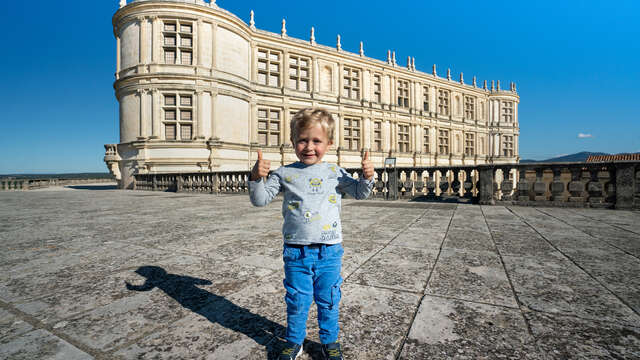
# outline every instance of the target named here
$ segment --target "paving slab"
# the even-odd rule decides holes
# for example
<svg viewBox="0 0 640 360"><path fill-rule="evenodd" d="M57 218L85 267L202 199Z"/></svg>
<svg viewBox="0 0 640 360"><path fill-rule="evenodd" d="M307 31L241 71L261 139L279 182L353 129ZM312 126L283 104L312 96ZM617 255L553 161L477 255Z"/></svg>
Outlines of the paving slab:
<svg viewBox="0 0 640 360"><path fill-rule="evenodd" d="M274 359L282 343L286 322L282 271L281 198L262 208L251 207L247 195L224 195L108 190L92 191L90 186L76 189L0 193L0 359L222 359ZM534 208L396 201L354 201L343 201L344 256L340 338L347 359L526 359L639 358L640 292L638 256L640 215L636 212L581 209ZM302 360L320 359L315 305L311 306L307 323L308 331Z"/></svg>

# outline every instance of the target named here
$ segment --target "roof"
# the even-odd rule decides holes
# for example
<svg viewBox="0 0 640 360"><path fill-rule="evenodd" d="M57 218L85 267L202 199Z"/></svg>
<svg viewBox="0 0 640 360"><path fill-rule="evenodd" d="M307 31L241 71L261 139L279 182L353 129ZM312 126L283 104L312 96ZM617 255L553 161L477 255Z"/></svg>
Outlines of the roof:
<svg viewBox="0 0 640 360"><path fill-rule="evenodd" d="M635 153L631 154L627 154L607 155L591 155L587 158L586 163L594 162L600 162L623 161L640 161L640 153Z"/></svg>

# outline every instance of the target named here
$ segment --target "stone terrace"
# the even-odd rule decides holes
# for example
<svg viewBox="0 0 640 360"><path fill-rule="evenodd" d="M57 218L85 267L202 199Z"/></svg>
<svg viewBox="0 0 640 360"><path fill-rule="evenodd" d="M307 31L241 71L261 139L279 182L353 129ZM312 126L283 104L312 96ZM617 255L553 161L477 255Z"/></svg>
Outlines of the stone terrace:
<svg viewBox="0 0 640 360"><path fill-rule="evenodd" d="M37 191L0 193L0 359L272 359L284 331L285 317L282 280L281 200L263 208L253 208L245 195L211 195L112 190L103 185ZM488 206L457 204L359 201L349 200L343 206L345 241L343 300L341 306L342 342L348 359L640 359L640 213L628 211ZM312 308L304 359L318 359L316 312Z"/></svg>

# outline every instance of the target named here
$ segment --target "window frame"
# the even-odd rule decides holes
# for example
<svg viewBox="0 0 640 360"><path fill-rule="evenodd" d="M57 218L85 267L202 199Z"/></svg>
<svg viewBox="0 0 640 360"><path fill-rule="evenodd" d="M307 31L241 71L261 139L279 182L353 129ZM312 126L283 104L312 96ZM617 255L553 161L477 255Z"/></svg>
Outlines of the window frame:
<svg viewBox="0 0 640 360"><path fill-rule="evenodd" d="M475 107L476 100L477 99L473 96L464 95L464 109L465 119L468 120L475 120L476 110L476 105Z"/></svg>
<svg viewBox="0 0 640 360"><path fill-rule="evenodd" d="M194 115L194 106L193 101L195 97L192 93L177 92L162 92L162 122L165 140L176 141L190 141L194 139L194 130L195 126ZM171 127L172 125L174 129L174 138L169 138L167 135L167 128ZM189 128L190 135L187 139L183 136L185 128ZM166 117L171 110L174 114L173 120ZM173 104L166 103L168 98L173 98ZM189 104L183 104L183 99L189 98ZM187 120L182 117L189 113L189 119Z"/></svg>
<svg viewBox="0 0 640 360"><path fill-rule="evenodd" d="M465 133L464 136L464 152L465 156L474 156L475 154L475 134L473 133Z"/></svg>
<svg viewBox="0 0 640 360"><path fill-rule="evenodd" d="M430 132L429 134L430 128L428 127L423 127L423 152L428 154L429 152L430 154L430 141L429 143L430 137Z"/></svg>
<svg viewBox="0 0 640 360"><path fill-rule="evenodd" d="M411 132L411 125L407 123L408 124L402 123L397 123L397 133L398 137L397 138L398 152L403 153L409 153L411 150L411 142L410 144L411 138L410 134Z"/></svg>
<svg viewBox="0 0 640 360"><path fill-rule="evenodd" d="M279 147L282 143L282 130L283 122L282 116L283 112L281 109L265 107L258 107L256 116L257 122L256 132L257 138L257 142L260 146L271 147ZM276 135L277 143L273 145L270 140L272 135ZM264 134L265 143L261 143L260 134ZM272 130L272 124L277 124L277 130ZM266 112L266 116L262 117L261 114L262 110ZM270 115L273 113L277 114L277 118L274 118ZM260 128L261 123L265 123L264 129Z"/></svg>
<svg viewBox="0 0 640 360"><path fill-rule="evenodd" d="M513 122L514 107L514 102L512 101L507 101L503 100L502 102L501 100L501 119L505 122Z"/></svg>
<svg viewBox="0 0 640 360"><path fill-rule="evenodd" d="M448 129L438 129L438 154L450 154L450 133Z"/></svg>
<svg viewBox="0 0 640 360"><path fill-rule="evenodd" d="M303 55L290 54L288 64L288 81L287 86L292 89L300 91L309 92L311 91L311 58ZM304 83L306 80L306 89L301 89L301 83ZM306 70L307 74L306 77L301 75L303 70ZM302 61L306 61L307 65L302 67L301 63ZM296 64L291 63L292 59L296 59ZM294 81L295 86L291 86L291 81ZM290 73L293 70L295 70L295 74Z"/></svg>
<svg viewBox="0 0 640 360"><path fill-rule="evenodd" d="M372 124L372 129L373 133L372 140L373 140L372 144L374 149L373 151L383 151L383 144L382 135L383 121L381 120L374 120Z"/></svg>
<svg viewBox="0 0 640 360"><path fill-rule="evenodd" d="M363 122L362 118L347 116L342 117L342 147L346 150L359 151L362 147L362 128ZM358 135L353 135L356 130ZM354 121L357 124L354 127ZM354 141L356 145L354 149Z"/></svg>
<svg viewBox="0 0 640 360"><path fill-rule="evenodd" d="M378 103L382 103L382 75L378 73L374 73L372 78L373 94L373 101Z"/></svg>
<svg viewBox="0 0 640 360"><path fill-rule="evenodd" d="M397 94L397 106L404 108L410 108L410 86L411 82L408 80L398 79L396 84Z"/></svg>
<svg viewBox="0 0 640 360"><path fill-rule="evenodd" d="M503 156L508 157L513 157L514 155L514 144L513 140L514 136L512 135L503 135L502 144Z"/></svg>
<svg viewBox="0 0 640 360"><path fill-rule="evenodd" d="M260 85L278 88L282 86L283 60L283 53L282 51L264 47L258 47L256 51L257 51L256 59L257 73L256 83ZM271 79L275 77L277 80L277 85L271 85ZM260 75L264 73L264 84L260 80ZM272 70L272 65L278 66L276 71ZM265 64L264 70L259 67L261 63ZM271 55L276 55L278 59L272 59ZM260 56L261 52L265 53L265 57Z"/></svg>
<svg viewBox="0 0 640 360"><path fill-rule="evenodd" d="M194 21L177 19L162 19L162 37L163 60L164 64L193 65L194 43L195 34L193 30L194 28ZM173 62L167 62L167 53L173 53ZM183 39L190 39L190 45L183 45ZM188 64L183 61L186 54L190 57ZM169 25L174 25L175 29L171 30L166 27ZM173 44L167 44L167 39L173 39ZM184 27L189 27L190 31L183 31Z"/></svg>
<svg viewBox="0 0 640 360"><path fill-rule="evenodd" d="M451 104L450 97L451 99L451 91L447 89L443 89L441 88L439 89L438 90L438 114L446 116L450 116Z"/></svg>
<svg viewBox="0 0 640 360"><path fill-rule="evenodd" d="M361 96L362 82L361 80L362 70L358 68L346 66L343 66L342 77L342 91L341 93L342 97L354 100L360 100ZM354 80L358 83L355 87L353 84Z"/></svg>

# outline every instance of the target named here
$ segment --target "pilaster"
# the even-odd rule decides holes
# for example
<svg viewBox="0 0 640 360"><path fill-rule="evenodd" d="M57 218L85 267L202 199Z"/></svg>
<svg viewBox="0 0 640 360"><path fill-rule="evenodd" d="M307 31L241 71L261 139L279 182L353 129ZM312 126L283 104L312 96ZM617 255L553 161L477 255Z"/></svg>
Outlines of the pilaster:
<svg viewBox="0 0 640 360"><path fill-rule="evenodd" d="M139 133L137 138L140 140L144 140L147 136L147 120L149 117L147 113L147 106L146 101L148 90L146 89L137 89L136 93L139 99L140 108L139 125Z"/></svg>
<svg viewBox="0 0 640 360"><path fill-rule="evenodd" d="M196 96L196 102L194 105L194 109L196 113L195 117L197 120L195 125L196 129L196 139L201 140L205 138L204 133L204 120L205 122L204 113L204 106L203 108L204 100L204 90L198 90L195 92Z"/></svg>
<svg viewBox="0 0 640 360"><path fill-rule="evenodd" d="M160 93L158 89L153 89L152 92L152 134L150 138L154 139L158 139L160 136L160 103L161 99L160 97Z"/></svg>
<svg viewBox="0 0 640 360"><path fill-rule="evenodd" d="M152 46L151 63L157 64L156 63L161 63L161 23L160 19L156 16L151 16L150 18L152 26Z"/></svg>

